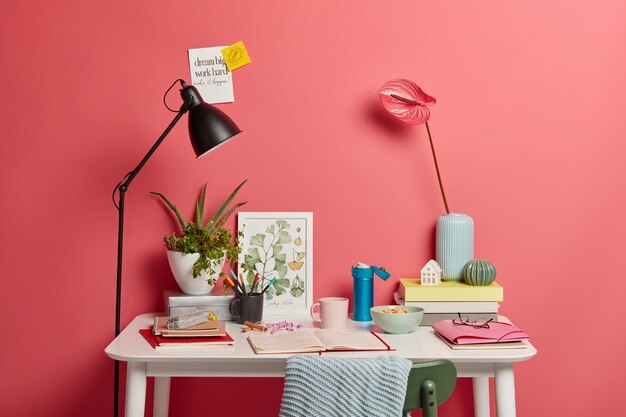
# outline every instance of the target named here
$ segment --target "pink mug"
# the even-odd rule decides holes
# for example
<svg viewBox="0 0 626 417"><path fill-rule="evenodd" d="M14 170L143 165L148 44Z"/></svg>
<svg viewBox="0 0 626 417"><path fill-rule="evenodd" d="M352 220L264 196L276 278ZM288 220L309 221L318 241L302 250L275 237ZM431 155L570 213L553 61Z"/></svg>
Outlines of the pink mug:
<svg viewBox="0 0 626 417"><path fill-rule="evenodd" d="M324 298L320 298L318 302L312 305L310 311L311 316L314 321L319 322L322 329L345 329L348 315L348 307L349 301L347 298L339 297L326 297ZM314 312L315 307L319 307L319 313Z"/></svg>

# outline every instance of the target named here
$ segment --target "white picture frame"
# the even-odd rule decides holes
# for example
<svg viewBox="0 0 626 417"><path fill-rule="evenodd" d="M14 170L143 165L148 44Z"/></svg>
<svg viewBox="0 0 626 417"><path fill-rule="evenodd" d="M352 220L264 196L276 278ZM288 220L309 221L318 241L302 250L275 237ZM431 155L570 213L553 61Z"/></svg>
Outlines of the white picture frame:
<svg viewBox="0 0 626 417"><path fill-rule="evenodd" d="M246 284L246 288L250 288L256 273L259 273L258 291L262 291L272 278L277 279L265 293L263 317L277 315L285 316L294 315L308 315L313 302L313 212L238 212L238 231L244 234L240 240L242 249L238 263L239 273L243 273Z"/></svg>

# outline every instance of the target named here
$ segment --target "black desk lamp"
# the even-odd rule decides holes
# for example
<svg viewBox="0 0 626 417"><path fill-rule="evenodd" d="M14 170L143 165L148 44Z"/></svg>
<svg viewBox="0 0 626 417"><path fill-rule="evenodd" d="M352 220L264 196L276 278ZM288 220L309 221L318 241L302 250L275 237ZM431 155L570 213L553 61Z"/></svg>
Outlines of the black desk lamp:
<svg viewBox="0 0 626 417"><path fill-rule="evenodd" d="M115 193L119 192L119 198L116 206L119 212L117 266L115 336L119 336L120 330L122 265L124 202L125 194L130 184L175 125L185 113L189 111L189 119L188 123L190 140L197 157L201 156L220 146L241 132L234 122L223 112L210 104L204 102L196 88L192 86L188 86L184 81L179 79L172 86L180 81L182 87L180 91L183 102L175 117L135 169L128 173L115 188L113 197L115 202ZM118 416L119 392L119 363L116 359L114 377L114 416Z"/></svg>

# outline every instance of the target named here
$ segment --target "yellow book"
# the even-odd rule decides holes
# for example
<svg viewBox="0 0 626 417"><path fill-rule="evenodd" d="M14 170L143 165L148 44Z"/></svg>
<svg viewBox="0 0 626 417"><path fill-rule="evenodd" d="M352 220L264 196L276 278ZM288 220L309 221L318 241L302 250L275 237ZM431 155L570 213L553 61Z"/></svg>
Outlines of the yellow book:
<svg viewBox="0 0 626 417"><path fill-rule="evenodd" d="M503 287L494 282L488 286L472 286L462 282L443 282L439 285L430 286L424 285L420 285L419 278L400 278L400 283L398 291L398 296L406 301L503 301Z"/></svg>

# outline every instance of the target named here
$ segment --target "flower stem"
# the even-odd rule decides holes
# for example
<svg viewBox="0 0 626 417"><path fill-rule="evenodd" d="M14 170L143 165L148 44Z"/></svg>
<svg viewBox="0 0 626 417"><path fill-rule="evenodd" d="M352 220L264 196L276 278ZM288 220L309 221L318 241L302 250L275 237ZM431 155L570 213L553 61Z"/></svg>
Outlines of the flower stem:
<svg viewBox="0 0 626 417"><path fill-rule="evenodd" d="M450 214L447 201L444 190L439 169L437 160L434 147L430 130L428 123L429 122L425 122L426 127L429 139L434 162L436 170L438 180L446 212L446 214Z"/></svg>

